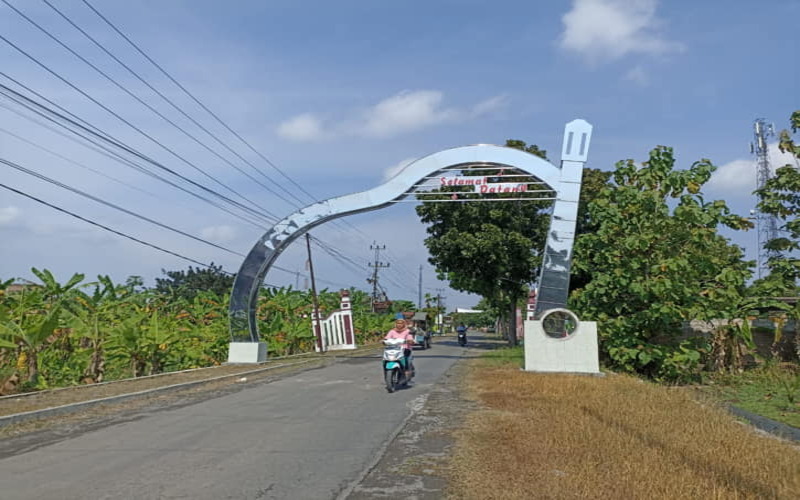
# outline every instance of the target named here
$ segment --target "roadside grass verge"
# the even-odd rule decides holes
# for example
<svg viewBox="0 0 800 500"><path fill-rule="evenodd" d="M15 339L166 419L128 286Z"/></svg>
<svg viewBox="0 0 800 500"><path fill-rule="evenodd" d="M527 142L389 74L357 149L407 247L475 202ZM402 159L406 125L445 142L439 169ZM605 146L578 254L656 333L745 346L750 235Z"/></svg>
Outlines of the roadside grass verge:
<svg viewBox="0 0 800 500"><path fill-rule="evenodd" d="M734 375L716 375L705 385L698 388L701 392L714 398L746 410L795 427L800 428L800 366L792 363L766 365Z"/></svg>
<svg viewBox="0 0 800 500"><path fill-rule="evenodd" d="M488 364L492 366L499 366L515 364L518 367L522 367L524 363L524 348L521 346L511 348L507 347L490 350L481 357Z"/></svg>
<svg viewBox="0 0 800 500"><path fill-rule="evenodd" d="M522 372L514 351L503 353L498 350L472 363L465 381L467 392L481 407L466 417L464 427L457 432L451 464L450 495L455 498L478 499L587 498L795 498L800 488L800 449L785 442L759 436L714 405L698 403L689 390L654 385L629 376L611 375L604 378Z"/></svg>

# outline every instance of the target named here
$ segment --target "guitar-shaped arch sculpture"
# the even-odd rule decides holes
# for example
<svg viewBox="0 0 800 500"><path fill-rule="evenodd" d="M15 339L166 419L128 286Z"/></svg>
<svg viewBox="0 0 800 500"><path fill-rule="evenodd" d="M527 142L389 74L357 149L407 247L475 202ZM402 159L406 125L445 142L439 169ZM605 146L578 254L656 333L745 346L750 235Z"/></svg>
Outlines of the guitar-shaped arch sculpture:
<svg viewBox="0 0 800 500"><path fill-rule="evenodd" d="M537 314L549 309L565 307L568 293L570 263L574 238L583 167L587 159L592 130L592 125L579 119L566 124L560 166L556 166L539 157L517 149L492 145L474 145L445 150L414 161L387 182L370 190L329 199L305 207L276 223L254 246L245 259L235 278L229 309L232 344L259 343L256 309L259 289L267 273L278 257L293 241L315 227L338 218L380 209L414 194L410 192L437 174L450 172L459 167L466 169L471 165L484 167L516 169L539 179L550 189L556 193L539 282L536 310ZM258 353L252 361L262 361L266 354L265 345ZM230 352L228 361L235 361L239 357Z"/></svg>

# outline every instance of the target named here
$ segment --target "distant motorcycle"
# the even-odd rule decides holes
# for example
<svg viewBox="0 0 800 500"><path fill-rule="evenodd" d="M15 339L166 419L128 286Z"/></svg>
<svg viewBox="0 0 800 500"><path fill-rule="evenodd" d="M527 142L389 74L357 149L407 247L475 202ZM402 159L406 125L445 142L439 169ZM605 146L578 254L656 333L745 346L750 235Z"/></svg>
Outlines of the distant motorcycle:
<svg viewBox="0 0 800 500"><path fill-rule="evenodd" d="M387 391L390 393L394 392L397 388L407 385L410 380L414 377L414 369L412 360L413 354L406 358L403 351L406 344L405 339L389 339L383 341L385 346L383 356L383 362L384 379Z"/></svg>
<svg viewBox="0 0 800 500"><path fill-rule="evenodd" d="M464 331L459 331L457 332L458 338L458 342L461 347L466 346L467 341L466 330L462 330Z"/></svg>

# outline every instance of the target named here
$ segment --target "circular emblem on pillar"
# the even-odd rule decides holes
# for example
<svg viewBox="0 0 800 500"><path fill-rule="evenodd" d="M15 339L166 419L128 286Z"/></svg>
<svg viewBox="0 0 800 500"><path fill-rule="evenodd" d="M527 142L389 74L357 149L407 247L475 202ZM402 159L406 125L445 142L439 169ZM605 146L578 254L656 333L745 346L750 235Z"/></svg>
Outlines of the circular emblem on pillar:
<svg viewBox="0 0 800 500"><path fill-rule="evenodd" d="M542 327L546 335L551 338L558 339L568 339L577 331L579 324L578 317L571 311L561 308L547 310L541 317Z"/></svg>

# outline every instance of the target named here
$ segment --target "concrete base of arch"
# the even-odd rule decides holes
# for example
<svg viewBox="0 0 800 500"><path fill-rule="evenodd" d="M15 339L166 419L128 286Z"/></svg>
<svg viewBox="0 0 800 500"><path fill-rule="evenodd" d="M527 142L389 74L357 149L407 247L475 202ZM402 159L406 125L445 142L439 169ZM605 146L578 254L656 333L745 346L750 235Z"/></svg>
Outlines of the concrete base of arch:
<svg viewBox="0 0 800 500"><path fill-rule="evenodd" d="M554 338L547 335L543 327L543 322L538 320L525 320L524 328L525 371L551 373L603 375L599 369L599 358L596 322L580 322L575 332L565 338Z"/></svg>
<svg viewBox="0 0 800 500"><path fill-rule="evenodd" d="M267 357L267 344L263 342L230 342L229 349L228 364L252 364L265 362Z"/></svg>

